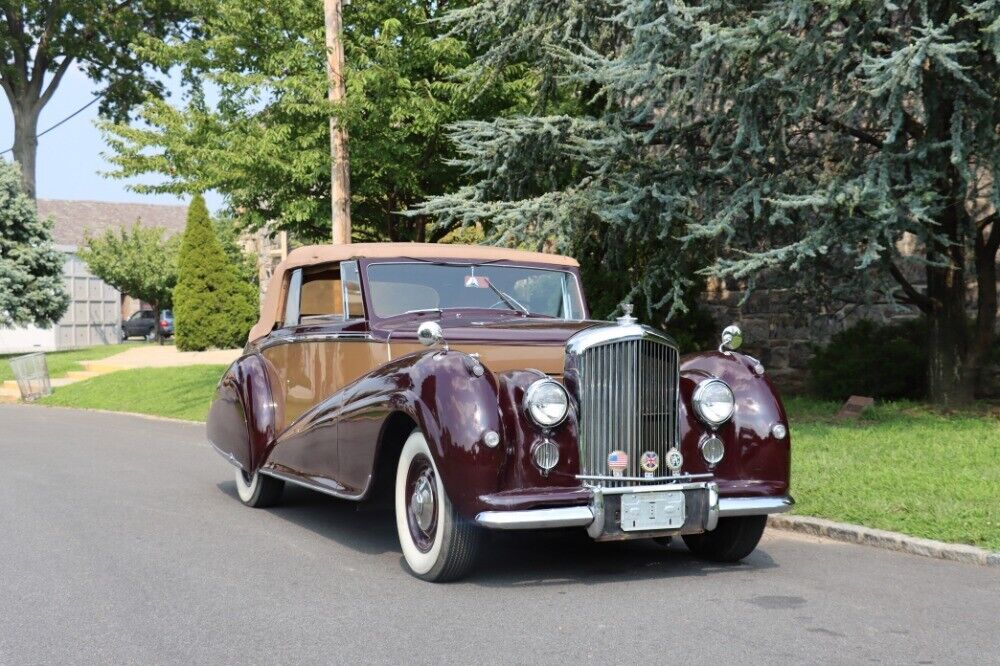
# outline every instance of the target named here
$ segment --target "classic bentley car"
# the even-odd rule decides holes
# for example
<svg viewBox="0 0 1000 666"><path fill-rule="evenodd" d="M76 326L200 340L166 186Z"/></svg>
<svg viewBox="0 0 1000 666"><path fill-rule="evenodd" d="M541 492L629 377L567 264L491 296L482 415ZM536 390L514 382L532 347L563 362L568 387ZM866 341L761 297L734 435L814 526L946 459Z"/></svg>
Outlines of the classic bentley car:
<svg viewBox="0 0 1000 666"><path fill-rule="evenodd" d="M424 244L357 244L304 247L291 252L275 271L243 355L227 369L217 388L206 428L211 443L234 467L238 497L252 508L277 504L287 482L347 500L391 502L404 560L414 575L429 581L453 580L468 572L488 531L581 528L598 541L681 536L693 555L717 561L738 561L752 552L762 536L767 514L789 510L790 437L782 404L759 361L736 351L742 340L738 327L727 327L718 350L681 357L668 334L638 323L629 310L615 322L590 320L575 260L563 256L489 247Z"/></svg>

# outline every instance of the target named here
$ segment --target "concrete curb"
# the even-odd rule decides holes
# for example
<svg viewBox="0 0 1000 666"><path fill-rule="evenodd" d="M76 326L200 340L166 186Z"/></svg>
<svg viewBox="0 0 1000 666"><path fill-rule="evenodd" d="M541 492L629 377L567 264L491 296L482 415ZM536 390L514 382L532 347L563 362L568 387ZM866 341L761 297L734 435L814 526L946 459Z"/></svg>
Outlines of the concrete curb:
<svg viewBox="0 0 1000 666"><path fill-rule="evenodd" d="M898 533L851 524L835 522L826 519L804 516L775 514L768 517L768 525L775 528L850 543L870 546L927 557L986 566L1000 567L1000 552L994 552L968 545L954 544L910 536Z"/></svg>

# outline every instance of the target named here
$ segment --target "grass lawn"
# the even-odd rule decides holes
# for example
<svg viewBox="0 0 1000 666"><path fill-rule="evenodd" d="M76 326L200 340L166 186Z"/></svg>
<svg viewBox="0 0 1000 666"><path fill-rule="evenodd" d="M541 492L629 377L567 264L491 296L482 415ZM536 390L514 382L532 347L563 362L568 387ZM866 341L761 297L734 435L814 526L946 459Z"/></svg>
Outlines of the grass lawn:
<svg viewBox="0 0 1000 666"><path fill-rule="evenodd" d="M54 395L38 400L39 404L81 408L100 409L147 414L201 422L206 419L214 389L227 366L223 365L197 365L193 366L166 368L151 368L116 372L55 389Z"/></svg>
<svg viewBox="0 0 1000 666"><path fill-rule="evenodd" d="M945 541L967 543L1000 552L1000 417L984 408L946 416L914 403L881 404L866 412L857 423L835 423L832 418L839 405L801 399L791 399L785 402L791 424L793 453L792 490L797 502L794 513L816 516Z"/></svg>
<svg viewBox="0 0 1000 666"><path fill-rule="evenodd" d="M45 355L50 377L55 378L64 377L68 371L84 370L80 362L100 360L125 351L129 348L145 344L141 342L132 342L123 344L113 344L56 352L47 352ZM19 356L24 354L13 354L11 355L0 355L0 382L15 379L8 358Z"/></svg>

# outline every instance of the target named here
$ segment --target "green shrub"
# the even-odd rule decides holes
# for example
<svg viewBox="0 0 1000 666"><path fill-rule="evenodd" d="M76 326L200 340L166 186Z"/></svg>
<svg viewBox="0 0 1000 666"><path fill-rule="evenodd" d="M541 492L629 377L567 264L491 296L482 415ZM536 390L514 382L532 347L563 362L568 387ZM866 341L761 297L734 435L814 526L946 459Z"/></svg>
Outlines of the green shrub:
<svg viewBox="0 0 1000 666"><path fill-rule="evenodd" d="M183 351L196 351L211 348L229 348L243 345L258 313L256 288L240 277L238 269L227 257L213 227L203 198L198 194L189 207L187 223L178 259L178 281L173 293L176 346Z"/></svg>
<svg viewBox="0 0 1000 666"><path fill-rule="evenodd" d="M927 342L926 323L922 320L913 320L897 324L885 325L869 321L862 321L832 337L825 347L818 348L810 364L812 389L817 396L826 399L843 400L852 395L860 395L889 400L925 398L927 389Z"/></svg>

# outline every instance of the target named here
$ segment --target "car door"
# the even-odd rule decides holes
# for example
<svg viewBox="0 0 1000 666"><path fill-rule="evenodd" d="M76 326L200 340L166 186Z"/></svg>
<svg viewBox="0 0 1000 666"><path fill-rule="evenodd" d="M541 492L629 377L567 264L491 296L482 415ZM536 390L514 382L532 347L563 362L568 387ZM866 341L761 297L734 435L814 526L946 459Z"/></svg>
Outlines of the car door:
<svg viewBox="0 0 1000 666"><path fill-rule="evenodd" d="M279 404L283 422L277 426L278 441L270 457L271 464L335 489L339 487L340 467L338 448L337 414L340 407L340 390L371 367L371 356L364 331L359 331L358 311L350 304L360 302L356 262L343 262L295 270L289 278L283 321L262 347L261 355L273 370L277 385L274 398ZM323 414L311 419L310 411L321 405ZM346 286L342 276L349 278Z"/></svg>

